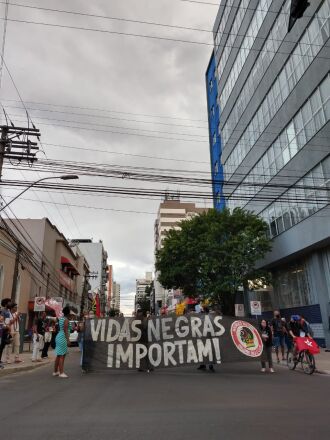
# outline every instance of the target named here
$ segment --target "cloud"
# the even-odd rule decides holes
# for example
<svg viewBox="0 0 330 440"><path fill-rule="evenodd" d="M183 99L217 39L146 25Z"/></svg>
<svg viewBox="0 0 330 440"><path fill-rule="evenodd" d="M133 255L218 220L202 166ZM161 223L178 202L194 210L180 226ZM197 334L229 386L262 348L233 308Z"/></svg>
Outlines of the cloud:
<svg viewBox="0 0 330 440"><path fill-rule="evenodd" d="M211 46L203 46L125 36L8 22L5 59L24 100L43 104L27 104L35 124L41 129L43 145L47 157L68 161L81 161L124 166L171 169L190 171L197 170L209 171L209 153L204 75L211 52ZM109 263L113 263L116 282L121 283L123 298L135 291L135 279L153 268L154 250L154 223L160 199L152 200L66 193L64 197L60 194L30 191L29 196L38 202L18 200L12 205L16 215L22 218L48 216L67 237L102 239L109 256ZM217 8L171 0L121 0L89 2L57 0L56 8L89 13L212 29ZM199 41L212 42L212 34L83 17L9 6L9 18L144 34ZM24 111L12 107L19 107L19 99L7 73L4 71L2 93L4 107L16 123L26 123ZM79 182L124 187L147 187L175 190L181 189L177 184L148 183L106 178L93 178L81 176ZM4 178L36 179L45 175L30 171L11 171L4 169ZM54 8L54 2L47 0L34 0L33 5ZM130 156L129 154L171 158L173 161ZM132 211L128 212L94 210L93 207ZM92 208L66 207L63 203L84 205ZM40 204L40 200L61 203L56 207L50 204ZM94 151L98 149L125 154L110 154ZM8 196L16 193L12 188L3 192ZM65 146L84 147L86 151L71 149ZM156 214L139 214L140 210ZM191 160L199 163L181 162Z"/></svg>

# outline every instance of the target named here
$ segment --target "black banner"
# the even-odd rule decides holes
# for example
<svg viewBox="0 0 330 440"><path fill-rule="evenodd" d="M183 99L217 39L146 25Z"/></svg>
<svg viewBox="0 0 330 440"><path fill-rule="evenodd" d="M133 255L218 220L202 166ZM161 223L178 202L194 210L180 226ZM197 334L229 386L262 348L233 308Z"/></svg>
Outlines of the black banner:
<svg viewBox="0 0 330 440"><path fill-rule="evenodd" d="M251 320L243 320L211 314L195 314L180 316L173 316L157 317L148 319L120 318L91 319L86 321L84 337L83 368L89 371L111 369L161 368L195 364L219 364L223 362L239 361L259 358L262 352L263 346L260 334Z"/></svg>

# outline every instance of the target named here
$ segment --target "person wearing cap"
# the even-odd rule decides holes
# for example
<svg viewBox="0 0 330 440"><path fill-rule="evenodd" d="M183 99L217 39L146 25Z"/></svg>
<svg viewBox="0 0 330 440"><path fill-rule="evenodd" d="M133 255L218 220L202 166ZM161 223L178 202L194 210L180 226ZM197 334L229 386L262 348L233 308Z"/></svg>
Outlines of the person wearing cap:
<svg viewBox="0 0 330 440"><path fill-rule="evenodd" d="M311 337L311 336L308 331L308 327L305 321L298 315L292 315L291 318L289 326L289 333L293 339L293 342L298 337L304 337L306 336ZM298 352L297 349L296 344L294 343L294 348L293 352L294 358L295 360L297 357Z"/></svg>

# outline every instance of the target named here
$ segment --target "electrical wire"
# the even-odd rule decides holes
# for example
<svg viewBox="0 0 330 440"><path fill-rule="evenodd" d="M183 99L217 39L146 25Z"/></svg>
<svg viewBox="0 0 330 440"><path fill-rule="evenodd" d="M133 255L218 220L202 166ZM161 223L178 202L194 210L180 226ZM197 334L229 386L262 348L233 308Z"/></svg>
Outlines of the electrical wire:
<svg viewBox="0 0 330 440"><path fill-rule="evenodd" d="M109 113L121 114L137 116L154 118L165 119L170 119L187 121L196 122L203 122L207 123L207 120L197 119L184 118L177 116L160 115L156 115L141 113L126 112L108 109L95 107L77 106L64 104L60 104L48 103L38 101L26 101L26 104L41 105L45 106L58 107L66 108L83 110L94 111ZM4 99L1 101L8 102L22 102L16 100L8 99Z"/></svg>
<svg viewBox="0 0 330 440"><path fill-rule="evenodd" d="M149 21L140 20L109 16L82 12L76 11L71 11L59 9L42 7L40 6L20 4L11 2L11 6L30 9L35 10L39 10L47 12L52 12L71 15L102 19L113 21L126 22L136 24L141 24L175 29L201 32L212 33L213 31L211 30L193 27L184 26L180 25L174 25ZM4 4L4 1L0 1L0 4Z"/></svg>
<svg viewBox="0 0 330 440"><path fill-rule="evenodd" d="M60 24L43 22L39 21L39 22L28 20L24 20L11 18L7 20L9 21L24 24L28 24L58 28L87 31L88 32L93 32L124 36L143 38L155 40L175 42L213 47L215 44L199 41L189 40L174 38L164 37L153 35L138 34L134 33L125 32L113 31L102 29L93 28ZM260 52L263 48L254 48L231 45L226 46L226 44L220 47L226 47L242 49L246 49L252 51ZM292 51L287 52L277 51L268 51L271 53L281 54L286 55L290 55ZM320 56L318 55L314 58L330 60L330 57ZM300 54L301 57L310 57L310 55L306 54ZM311 44L309 45L314 45L319 47L323 47L325 45ZM0 16L0 20L4 20L4 18ZM259 38L265 39L263 36Z"/></svg>

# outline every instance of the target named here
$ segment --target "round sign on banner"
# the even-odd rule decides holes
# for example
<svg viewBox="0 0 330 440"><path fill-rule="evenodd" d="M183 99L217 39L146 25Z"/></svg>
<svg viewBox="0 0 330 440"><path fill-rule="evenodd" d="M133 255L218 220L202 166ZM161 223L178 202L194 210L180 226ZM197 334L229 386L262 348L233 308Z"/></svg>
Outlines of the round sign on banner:
<svg viewBox="0 0 330 440"><path fill-rule="evenodd" d="M238 320L240 321L234 321L231 326L231 336L234 343L237 349L245 355L251 357L258 357L262 354L263 348L263 343L259 333L255 327L251 324L245 321Z"/></svg>

